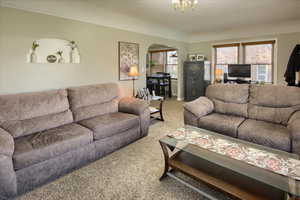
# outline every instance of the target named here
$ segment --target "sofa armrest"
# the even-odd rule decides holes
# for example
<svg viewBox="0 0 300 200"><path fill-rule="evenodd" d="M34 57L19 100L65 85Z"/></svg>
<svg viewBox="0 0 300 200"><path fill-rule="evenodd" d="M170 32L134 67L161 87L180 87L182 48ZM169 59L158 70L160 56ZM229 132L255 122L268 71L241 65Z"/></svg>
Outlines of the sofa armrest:
<svg viewBox="0 0 300 200"><path fill-rule="evenodd" d="M123 112L136 115L142 115L145 110L149 108L149 104L146 101L139 99L131 97L123 97L119 102L119 112Z"/></svg>
<svg viewBox="0 0 300 200"><path fill-rule="evenodd" d="M212 101L206 97L201 97L191 102L184 104L184 108L186 112L187 111L191 114L192 114L198 119L209 114L213 112L214 108L214 105Z"/></svg>
<svg viewBox="0 0 300 200"><path fill-rule="evenodd" d="M149 105L146 101L139 99L131 97L125 97L121 99L119 103L119 112L123 112L131 114L138 115L140 119L141 137L147 136L149 128L150 124L150 114Z"/></svg>
<svg viewBox="0 0 300 200"><path fill-rule="evenodd" d="M14 152L14 140L12 136L6 131L4 129L0 128L0 155L5 155L9 157L13 157L12 156Z"/></svg>
<svg viewBox="0 0 300 200"><path fill-rule="evenodd" d="M147 107L147 110L146 108L140 116L140 121L141 133L141 137L147 136L148 134L150 123L150 111Z"/></svg>
<svg viewBox="0 0 300 200"><path fill-rule="evenodd" d="M16 174L14 170L12 158L14 151L14 140L12 136L6 131L0 128L0 199L2 198L6 198L11 197L17 194L17 187Z"/></svg>
<svg viewBox="0 0 300 200"><path fill-rule="evenodd" d="M292 153L296 153L296 154L300 155L300 111L298 111L293 114L288 123L288 130L289 130L291 135L292 147L291 149Z"/></svg>

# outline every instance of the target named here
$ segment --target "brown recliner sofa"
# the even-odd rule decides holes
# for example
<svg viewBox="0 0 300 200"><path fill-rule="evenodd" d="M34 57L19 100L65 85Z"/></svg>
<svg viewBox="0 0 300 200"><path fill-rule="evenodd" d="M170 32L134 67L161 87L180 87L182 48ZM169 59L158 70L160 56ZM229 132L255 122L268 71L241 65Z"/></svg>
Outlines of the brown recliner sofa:
<svg viewBox="0 0 300 200"><path fill-rule="evenodd" d="M0 199L11 197L29 190L39 185L54 179L68 172L85 164L100 158L134 141L147 135L150 122L150 113L147 102L130 97L120 98L118 85L113 83L103 84L40 92L10 95L0 95Z"/></svg>
<svg viewBox="0 0 300 200"><path fill-rule="evenodd" d="M217 132L221 134L241 139L247 141L300 155L300 88L275 85L247 85L219 84L215 84L208 87L206 93L206 97L201 97L194 101L184 104L184 118L185 124Z"/></svg>

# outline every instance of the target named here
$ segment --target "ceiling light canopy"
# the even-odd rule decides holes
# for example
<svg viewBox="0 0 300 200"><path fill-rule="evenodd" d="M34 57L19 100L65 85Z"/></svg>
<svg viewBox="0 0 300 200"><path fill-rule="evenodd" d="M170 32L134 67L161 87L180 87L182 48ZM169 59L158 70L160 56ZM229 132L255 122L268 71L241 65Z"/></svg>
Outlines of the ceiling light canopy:
<svg viewBox="0 0 300 200"><path fill-rule="evenodd" d="M194 7L198 4L198 0L172 0L172 7L176 10L181 10L182 12L189 8L193 8L191 9L196 8Z"/></svg>

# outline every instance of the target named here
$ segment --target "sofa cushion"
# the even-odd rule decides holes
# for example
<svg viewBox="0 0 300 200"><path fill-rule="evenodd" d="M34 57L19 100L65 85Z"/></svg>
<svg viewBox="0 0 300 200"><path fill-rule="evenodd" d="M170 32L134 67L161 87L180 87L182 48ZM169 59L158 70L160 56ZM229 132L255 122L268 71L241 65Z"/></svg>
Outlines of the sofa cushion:
<svg viewBox="0 0 300 200"><path fill-rule="evenodd" d="M118 85L115 83L107 83L105 84L91 85L78 87L68 88L69 99L71 105L71 109L74 115L75 121L78 121L109 113L116 112L118 111L118 107L119 89Z"/></svg>
<svg viewBox="0 0 300 200"><path fill-rule="evenodd" d="M118 100L114 99L114 100L105 103L88 106L75 109L73 111L74 118L75 122L76 122L94 117L101 115L103 115L109 113L113 113L118 112Z"/></svg>
<svg viewBox="0 0 300 200"><path fill-rule="evenodd" d="M63 112L39 117L30 119L14 121L5 121L0 125L15 136L24 136L29 135L33 133L40 132L49 129L61 126L72 122L73 120L72 112L69 110Z"/></svg>
<svg viewBox="0 0 300 200"><path fill-rule="evenodd" d="M66 90L51 90L53 91L37 92L20 94L4 95L0 95L0 126L4 129L9 131L15 139L16 138L31 134L36 131L42 131L50 128L54 128L65 124L72 123L73 119L72 115L69 110L69 104Z"/></svg>
<svg viewBox="0 0 300 200"><path fill-rule="evenodd" d="M214 103L214 108L215 112L221 113L222 114L226 114L240 116L247 118L248 116L248 104L243 104L233 103L225 102L214 99L213 101Z"/></svg>
<svg viewBox="0 0 300 200"><path fill-rule="evenodd" d="M129 129L134 127L139 126L140 122L138 116L130 114L117 112L118 113L112 113L99 116L89 119L78 122L80 124L92 130L94 134L94 140L100 140L114 135L125 131Z"/></svg>
<svg viewBox="0 0 300 200"><path fill-rule="evenodd" d="M209 86L206 91L206 96L214 102L214 112L220 113L222 114L226 114L239 116L247 118L248 114L247 110L248 108L249 89L249 85L245 84L238 85L228 84L215 84Z"/></svg>
<svg viewBox="0 0 300 200"><path fill-rule="evenodd" d="M238 138L265 146L267 146L285 151L290 152L291 150L291 140L290 135L288 129L284 126L277 124L261 121L248 119L239 127L238 132Z"/></svg>
<svg viewBox="0 0 300 200"><path fill-rule="evenodd" d="M245 84L215 84L208 86L208 87L206 91L206 96L211 99L215 99L226 102L235 103L241 104L248 103L249 91L249 85Z"/></svg>
<svg viewBox="0 0 300 200"><path fill-rule="evenodd" d="M267 85L263 86L251 85L250 91L249 110L248 109L249 114L249 118L259 120L286 125L287 125L289 119L293 113L300 110L300 88L275 85Z"/></svg>
<svg viewBox="0 0 300 200"><path fill-rule="evenodd" d="M198 120L198 127L213 131L226 135L234 137L237 137L237 132L238 128L240 125L245 119L246 118L230 115L226 115L215 113L208 115L203 117Z"/></svg>
<svg viewBox="0 0 300 200"><path fill-rule="evenodd" d="M37 163L53 158L78 148L87 144L92 143L93 139L93 133L88 129L77 124L73 123L56 128L52 129L42 132L19 138L15 140L15 151L13 156L14 166L16 170L22 169Z"/></svg>

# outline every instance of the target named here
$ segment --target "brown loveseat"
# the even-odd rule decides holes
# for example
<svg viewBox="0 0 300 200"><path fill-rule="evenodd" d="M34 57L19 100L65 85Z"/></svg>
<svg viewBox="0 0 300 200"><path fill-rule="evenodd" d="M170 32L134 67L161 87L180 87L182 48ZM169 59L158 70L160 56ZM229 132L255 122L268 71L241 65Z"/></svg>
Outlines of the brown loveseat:
<svg viewBox="0 0 300 200"><path fill-rule="evenodd" d="M208 87L206 93L206 97L202 97L192 102L184 104L184 118L185 124L191 125L217 132L229 136L266 146L300 155L300 88L294 87L267 85L263 86L255 85L242 85L220 84L215 84Z"/></svg>
<svg viewBox="0 0 300 200"><path fill-rule="evenodd" d="M148 129L150 121L150 112L147 105L144 101L128 97L124 98L120 98L118 85L113 83L78 87L50 91L10 95L0 95L0 199L17 195L55 178L73 169L95 160L148 134Z"/></svg>

